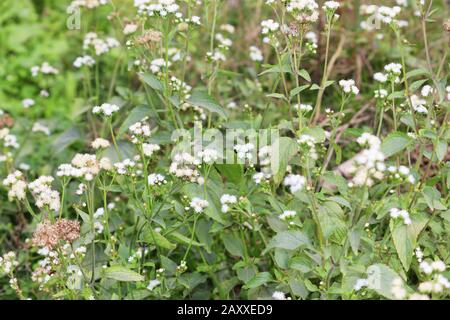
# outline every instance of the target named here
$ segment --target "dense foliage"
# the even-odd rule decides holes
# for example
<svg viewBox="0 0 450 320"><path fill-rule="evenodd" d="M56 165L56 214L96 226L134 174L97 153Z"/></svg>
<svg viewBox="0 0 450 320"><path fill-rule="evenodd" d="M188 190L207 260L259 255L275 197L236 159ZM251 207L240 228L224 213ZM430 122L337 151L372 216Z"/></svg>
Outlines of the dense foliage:
<svg viewBox="0 0 450 320"><path fill-rule="evenodd" d="M450 284L449 211L450 166L448 150L450 97L449 70L450 20L448 0L339 1L283 0L2 0L0 6L0 292L1 299L448 299Z"/></svg>

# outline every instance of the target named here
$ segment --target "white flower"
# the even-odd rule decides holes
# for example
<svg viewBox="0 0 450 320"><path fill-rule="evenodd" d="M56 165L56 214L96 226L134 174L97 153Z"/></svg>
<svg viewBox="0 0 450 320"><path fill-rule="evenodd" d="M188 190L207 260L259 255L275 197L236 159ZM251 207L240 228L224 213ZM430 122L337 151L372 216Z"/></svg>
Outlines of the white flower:
<svg viewBox="0 0 450 320"><path fill-rule="evenodd" d="M82 66L93 67L91 66L95 65L95 61L92 57L88 55L84 55L76 58L73 64L73 66L77 68L81 68Z"/></svg>
<svg viewBox="0 0 450 320"><path fill-rule="evenodd" d="M299 110L304 112L308 112L313 110L313 109L312 105L306 104L299 104L301 105L296 104L293 106L294 110Z"/></svg>
<svg viewBox="0 0 450 320"><path fill-rule="evenodd" d="M344 92L348 94L353 93L351 94L357 95L359 94L359 90L355 85L355 81L351 79L349 80L341 80L340 79L339 84L342 88Z"/></svg>
<svg viewBox="0 0 450 320"><path fill-rule="evenodd" d="M219 159L219 155L217 151L214 149L205 149L201 151L200 151L198 155L198 157L202 159L203 162L207 164L211 164L218 160Z"/></svg>
<svg viewBox="0 0 450 320"><path fill-rule="evenodd" d="M59 73L58 69L55 68L51 66L48 62L44 62L41 66L33 66L31 69L31 73L33 77L39 76L38 75L39 73L46 74L51 74L55 75Z"/></svg>
<svg viewBox="0 0 450 320"><path fill-rule="evenodd" d="M422 87L421 91L421 95L424 97L428 97L429 95L434 93L434 89L430 85L426 85Z"/></svg>
<svg viewBox="0 0 450 320"><path fill-rule="evenodd" d="M113 48L117 47L121 44L115 39L110 37L103 39L99 38L97 34L93 32L88 32L85 36L83 43L83 49L87 50L91 48L92 48L97 56L103 55L104 54L108 52Z"/></svg>
<svg viewBox="0 0 450 320"><path fill-rule="evenodd" d="M154 288L161 284L161 282L159 280L155 279L150 281L148 286L147 287L148 290L153 291Z"/></svg>
<svg viewBox="0 0 450 320"><path fill-rule="evenodd" d="M157 174L153 173L148 176L148 184L153 186L156 185L161 185L167 183L167 182L164 175L160 174Z"/></svg>
<svg viewBox="0 0 450 320"><path fill-rule="evenodd" d="M286 300L286 298L285 293L279 291L275 291L274 293L273 291L272 297L273 299L278 300Z"/></svg>
<svg viewBox="0 0 450 320"><path fill-rule="evenodd" d="M340 3L335 1L326 1L323 6L323 9L325 10L329 9L327 10L335 10L339 8L340 7Z"/></svg>
<svg viewBox="0 0 450 320"><path fill-rule="evenodd" d="M35 198L35 203L37 207L42 208L45 206L47 206L52 210L56 212L60 210L60 199L59 192L51 189L51 183L53 182L54 178L50 176L42 176L30 183L28 186L31 192Z"/></svg>
<svg viewBox="0 0 450 320"><path fill-rule="evenodd" d="M145 156L150 157L152 156L154 152L158 151L161 149L159 145L155 144L142 143L142 149Z"/></svg>
<svg viewBox="0 0 450 320"><path fill-rule="evenodd" d="M101 114L107 117L109 117L113 115L113 113L117 112L119 109L120 108L116 105L115 104L103 103L103 104L99 106L95 106L93 109L93 113L96 114Z"/></svg>
<svg viewBox="0 0 450 320"><path fill-rule="evenodd" d="M26 196L26 191L27 185L25 181L23 181L23 173L17 170L7 176L3 181L3 185L10 188L8 192L8 197L11 202L13 199L24 200Z"/></svg>
<svg viewBox="0 0 450 320"><path fill-rule="evenodd" d="M284 185L288 187L289 187L291 193L294 193L304 188L306 184L306 178L300 175L297 175L291 174L287 176L286 176L283 182Z"/></svg>
<svg viewBox="0 0 450 320"><path fill-rule="evenodd" d="M250 58L252 61L256 61L260 62L264 60L264 58L260 49L255 46L250 46Z"/></svg>
<svg viewBox="0 0 450 320"><path fill-rule="evenodd" d="M229 208L229 204L233 204L237 203L237 199L236 196L227 194L225 194L221 196L220 201L222 205L221 211L224 213L228 212Z"/></svg>
<svg viewBox="0 0 450 320"><path fill-rule="evenodd" d="M278 30L280 26L278 22L276 22L272 19L267 19L269 20L264 20L261 22L261 26L262 28L261 33L264 35L271 33L272 33Z"/></svg>
<svg viewBox="0 0 450 320"><path fill-rule="evenodd" d="M428 114L428 110L425 105L426 105L426 101L425 100L420 98L416 95L412 95L411 98L411 103L413 108L416 112L424 114Z"/></svg>
<svg viewBox="0 0 450 320"><path fill-rule="evenodd" d="M285 211L278 217L282 220L287 220L292 218L296 216L296 211L288 210Z"/></svg>
<svg viewBox="0 0 450 320"><path fill-rule="evenodd" d="M388 78L388 76L387 75L380 72L378 72L374 74L374 80L375 80L379 82L383 83L387 82Z"/></svg>
<svg viewBox="0 0 450 320"><path fill-rule="evenodd" d="M98 149L108 148L110 146L110 142L108 140L101 138L96 138L91 144L91 146L92 148L97 150Z"/></svg>
<svg viewBox="0 0 450 320"><path fill-rule="evenodd" d="M354 286L354 290L357 291L361 290L363 287L367 287L369 283L368 279L357 279L357 280Z"/></svg>
<svg viewBox="0 0 450 320"><path fill-rule="evenodd" d="M206 200L196 197L195 197L191 200L190 204L190 208L192 208L196 213L200 213L204 211L204 210L209 204L210 203Z"/></svg>
<svg viewBox="0 0 450 320"><path fill-rule="evenodd" d="M397 208L391 208L390 211L390 216L395 219L400 217L401 218L403 219L405 224L409 226L412 222L409 214L406 210L401 210Z"/></svg>
<svg viewBox="0 0 450 320"><path fill-rule="evenodd" d="M234 150L238 153L237 154L238 159L243 160L249 160L251 163L253 159L253 151L255 147L252 143L248 143L246 144L238 144L234 146Z"/></svg>
<svg viewBox="0 0 450 320"><path fill-rule="evenodd" d="M22 99L22 104L25 109L29 109L28 108L35 105L35 101L32 99L28 98L23 100Z"/></svg>
<svg viewBox="0 0 450 320"><path fill-rule="evenodd" d="M133 23L129 23L127 24L126 24L123 30L123 32L126 36L127 35L134 33L137 30L138 26L138 25Z"/></svg>

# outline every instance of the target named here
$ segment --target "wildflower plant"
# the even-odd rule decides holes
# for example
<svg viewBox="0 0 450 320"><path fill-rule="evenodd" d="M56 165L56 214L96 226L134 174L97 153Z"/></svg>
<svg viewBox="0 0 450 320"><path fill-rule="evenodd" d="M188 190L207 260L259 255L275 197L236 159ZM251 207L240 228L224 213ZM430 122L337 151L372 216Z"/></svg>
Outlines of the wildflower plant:
<svg viewBox="0 0 450 320"><path fill-rule="evenodd" d="M50 34L36 30L36 39L24 41L1 34L8 40L0 49L5 76L0 79L0 286L0 299L264 299L287 300L310 299L449 299L449 200L450 176L448 151L450 94L448 56L450 33L443 3L428 1L361 1L270 0L260 1L185 0L137 0L133 1L65 0L56 6L43 3L47 15L40 18ZM25 30L32 27L12 0L6 0L12 12L2 23L12 29ZM80 30L54 30L54 20L65 24L66 10L82 10ZM41 14L31 4L30 13Z"/></svg>

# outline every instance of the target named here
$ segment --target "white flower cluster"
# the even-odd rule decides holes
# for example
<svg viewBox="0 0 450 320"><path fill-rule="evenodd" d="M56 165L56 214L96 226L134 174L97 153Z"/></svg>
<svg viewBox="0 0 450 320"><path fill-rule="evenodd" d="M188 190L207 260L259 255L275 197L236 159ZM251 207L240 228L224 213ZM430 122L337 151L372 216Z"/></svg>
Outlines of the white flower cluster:
<svg viewBox="0 0 450 320"><path fill-rule="evenodd" d="M360 6L360 14L363 15L370 16L366 21L362 21L360 25L361 28L368 31L373 31L380 28L381 23L389 24L393 23L400 27L406 26L405 21L400 21L395 19L401 11L401 9L399 6L389 7L385 6L369 5L364 5L364 4Z"/></svg>
<svg viewBox="0 0 450 320"><path fill-rule="evenodd" d="M358 95L359 93L359 89L356 87L355 82L353 79L348 79L350 80L340 80L339 83L340 87L342 88L345 93L350 94Z"/></svg>
<svg viewBox="0 0 450 320"><path fill-rule="evenodd" d="M147 119L147 117L142 120L135 123L129 127L129 130L132 135L131 138L132 143L136 144L142 141L142 139L149 138L151 135L151 129L149 124L145 123Z"/></svg>
<svg viewBox="0 0 450 320"><path fill-rule="evenodd" d="M297 214L296 211L291 210L288 210L284 211L280 216L279 214L279 219L283 220L284 221L294 218L296 215Z"/></svg>
<svg viewBox="0 0 450 320"><path fill-rule="evenodd" d="M167 183L167 180L166 180L164 175L160 174L156 174L154 173L148 176L148 184L153 186L157 185L160 186Z"/></svg>
<svg viewBox="0 0 450 320"><path fill-rule="evenodd" d="M83 43L83 49L88 51L91 47L94 51L96 56L100 56L107 53L112 49L120 46L120 44L118 40L114 38L110 37L104 38L106 39L99 38L99 36L94 32L90 32L85 35L85 37Z"/></svg>
<svg viewBox="0 0 450 320"><path fill-rule="evenodd" d="M190 98L190 93L192 89L192 87L186 83L179 79L173 76L172 76L170 80L170 85L174 92L176 92L180 93L180 96L185 100Z"/></svg>
<svg viewBox="0 0 450 320"><path fill-rule="evenodd" d="M311 105L307 104L295 104L294 106L293 104L293 109L297 111L301 111L306 113L312 111L313 109L313 107Z"/></svg>
<svg viewBox="0 0 450 320"><path fill-rule="evenodd" d="M449 100L450 102L450 86L447 86L446 89L447 96L447 100Z"/></svg>
<svg viewBox="0 0 450 320"><path fill-rule="evenodd" d="M108 117L112 116L115 112L119 111L119 107L117 105L108 103L103 103L102 105L98 106L94 106L94 108L92 110L94 114L101 114L107 117Z"/></svg>
<svg viewBox="0 0 450 320"><path fill-rule="evenodd" d="M94 220L93 222L94 226L94 228L97 232L98 234L102 234L104 230L104 225L106 222L107 221L101 218L104 217L104 208L100 207L102 208L99 208L95 211L93 216Z"/></svg>
<svg viewBox="0 0 450 320"><path fill-rule="evenodd" d="M16 149L20 146L17 141L17 137L15 135L11 134L10 135L10 130L7 128L2 128L4 129L0 129L0 141L3 140L3 146L7 148L10 147Z"/></svg>
<svg viewBox="0 0 450 320"><path fill-rule="evenodd" d="M84 67L82 66L92 67L96 63L94 59L90 56L89 55L85 55L76 58L73 64L74 67L79 68Z"/></svg>
<svg viewBox="0 0 450 320"><path fill-rule="evenodd" d="M409 214L406 210L402 210L397 208L391 208L389 212L392 219L402 218L403 220L405 225L410 225L412 222Z"/></svg>
<svg viewBox="0 0 450 320"><path fill-rule="evenodd" d="M61 263L62 259L67 265L67 273L71 274L72 279L76 276L81 279L82 273L78 266L76 264L76 259L83 259L87 250L85 246L81 246L73 250L70 245L66 243L61 248L59 252L55 250L51 250L45 247L38 250L38 252L43 258L38 263L38 267L34 271L32 275L32 280L40 285L38 289L42 290L44 285L50 281L54 277L59 274L56 270L63 272L61 269Z"/></svg>
<svg viewBox="0 0 450 320"><path fill-rule="evenodd" d="M429 85L424 85L426 86L423 86L421 90L421 94L423 97L427 97L431 95L432 93L433 95L435 91L433 87Z"/></svg>
<svg viewBox="0 0 450 320"><path fill-rule="evenodd" d="M208 148L206 148L198 153L198 157L203 160L202 161L202 162L208 164L212 164L217 161L220 157L220 156L217 150Z"/></svg>
<svg viewBox="0 0 450 320"><path fill-rule="evenodd" d="M151 0L135 0L134 3L135 7L137 7L139 14L145 14L149 16L155 16L166 17L170 15L174 15L178 18L182 17L178 3L177 5L175 0L159 0L155 1Z"/></svg>
<svg viewBox="0 0 450 320"><path fill-rule="evenodd" d="M274 291L272 295L272 298L275 300L291 300L291 297L286 297L285 293L280 291Z"/></svg>
<svg viewBox="0 0 450 320"><path fill-rule="evenodd" d="M434 293L441 293L450 288L450 283L448 279L440 273L445 272L446 266L444 262L440 260L437 260L430 263L426 261L422 261L420 264L420 270L427 275L432 275L432 279L424 282L420 283L418 288L421 293L431 294Z"/></svg>
<svg viewBox="0 0 450 320"><path fill-rule="evenodd" d="M72 12L76 9L83 7L89 9L93 9L102 5L104 5L108 3L108 0L73 0L69 6L68 7L68 12Z"/></svg>
<svg viewBox="0 0 450 320"><path fill-rule="evenodd" d="M332 11L336 10L340 7L340 3L336 1L326 1L323 6L322 8L325 10L329 10Z"/></svg>
<svg viewBox="0 0 450 320"><path fill-rule="evenodd" d="M318 156L315 145L317 143L315 138L309 135L303 134L297 140L300 146L306 147L307 151L307 157L311 159L316 160L318 159Z"/></svg>
<svg viewBox="0 0 450 320"><path fill-rule="evenodd" d="M35 77L39 75L39 73L44 74L51 74L55 75L59 73L58 69L57 69L49 64L48 62L44 62L41 66L34 66L30 69L31 71L32 76Z"/></svg>
<svg viewBox="0 0 450 320"><path fill-rule="evenodd" d="M265 43L275 43L276 38L275 33L279 30L280 26L280 24L272 19L267 19L269 20L265 20L261 21L261 25L262 29L261 30L261 34L264 36L263 41Z"/></svg>
<svg viewBox="0 0 450 320"><path fill-rule="evenodd" d="M385 73L379 72L378 72L374 74L374 80L375 80L382 83L386 83L388 80L393 81L398 84L400 81L399 75L400 76L402 72L402 65L397 63L391 63L389 64L384 66L384 69Z"/></svg>
<svg viewBox="0 0 450 320"><path fill-rule="evenodd" d="M150 64L150 70L155 74L157 74L162 71L160 70L163 68L167 69L171 66L171 62L169 61L167 61L167 65L165 59L161 58L157 58L157 59L152 60Z"/></svg>
<svg viewBox="0 0 450 320"><path fill-rule="evenodd" d="M234 150L237 152L237 156L239 160L243 160L244 161L248 160L251 164L253 160L254 159L253 154L255 148L254 144L250 143L245 143L247 144L238 144L234 146Z"/></svg>
<svg viewBox="0 0 450 320"><path fill-rule="evenodd" d="M159 145L155 144L143 143L142 146L142 150L144 155L148 157L152 157L153 153L160 150L161 149Z"/></svg>
<svg viewBox="0 0 450 320"><path fill-rule="evenodd" d="M383 99L387 97L388 95L388 91L384 89L378 89L380 90L375 90L374 93L374 97L378 99Z"/></svg>
<svg viewBox="0 0 450 320"><path fill-rule="evenodd" d="M208 201L197 197L195 197L191 200L190 204L190 208L194 210L194 212L198 213L202 213L207 206L208 208L209 203Z"/></svg>
<svg viewBox="0 0 450 320"><path fill-rule="evenodd" d="M197 166L201 165L201 161L190 154L186 152L182 152L180 153L176 153L172 158L172 162L169 169L170 173L175 175L176 177L186 179L192 182L199 182L200 175L198 169L197 171Z"/></svg>
<svg viewBox="0 0 450 320"><path fill-rule="evenodd" d="M398 167L394 166L388 166L387 171L387 173L391 174L395 179L404 179L409 182L409 183L414 184L416 181L415 177L411 174L411 170L407 167L402 165Z"/></svg>
<svg viewBox="0 0 450 320"><path fill-rule="evenodd" d="M381 179L384 177L383 172L386 168L384 161L385 157L380 148L381 146L381 142L379 138L368 133L363 133L356 141L362 146L367 146L367 148L362 151L356 156L354 165L350 171L354 173L354 177L349 185L363 186L363 185L372 186L374 182L372 178Z"/></svg>
<svg viewBox="0 0 450 320"><path fill-rule="evenodd" d="M108 148L110 146L110 142L108 140L101 138L97 138L91 143L91 147L96 150L101 149Z"/></svg>
<svg viewBox="0 0 450 320"><path fill-rule="evenodd" d="M51 210L55 211L55 212L59 211L60 207L60 196L59 192L51 188L51 183L53 182L54 178L50 176L40 176L39 178L30 183L29 183L28 187L35 199L35 203L38 208L43 208L47 206Z"/></svg>
<svg viewBox="0 0 450 320"><path fill-rule="evenodd" d="M124 34L127 35L131 34L137 31L138 27L138 25L134 23L127 23L124 28L123 31Z"/></svg>
<svg viewBox="0 0 450 320"><path fill-rule="evenodd" d="M428 110L426 107L427 102L425 101L427 100L423 99L416 95L412 95L410 98L411 104L413 109L418 113L424 114L428 114Z"/></svg>
<svg viewBox="0 0 450 320"><path fill-rule="evenodd" d="M249 51L249 55L251 60L254 61L258 62L262 62L264 59L262 52L258 47L254 46L250 46Z"/></svg>
<svg viewBox="0 0 450 320"><path fill-rule="evenodd" d="M100 170L111 170L111 163L109 158L104 157L97 161L96 155L88 154L76 154L72 160L70 164L62 164L59 166L56 174L60 177L69 177L78 178L82 177L88 181L93 180L96 175L99 174Z"/></svg>
<svg viewBox="0 0 450 320"><path fill-rule="evenodd" d="M318 44L318 37L316 33L312 31L310 31L305 34L306 44L307 49L313 53L315 53L317 52Z"/></svg>
<svg viewBox="0 0 450 320"><path fill-rule="evenodd" d="M286 6L286 10L293 15L295 19L303 23L306 22L314 22L318 20L319 16L318 8L319 7L315 0L290 0Z"/></svg>
<svg viewBox="0 0 450 320"><path fill-rule="evenodd" d="M128 174L133 175L133 171L136 165L136 163L132 160L127 158L120 162L114 163L114 167L116 168L118 174L122 175L126 175Z"/></svg>
<svg viewBox="0 0 450 320"><path fill-rule="evenodd" d="M4 273L9 274L13 272L14 270L19 264L16 258L16 253L12 251L9 252L4 254L0 258L0 270L3 270Z"/></svg>
<svg viewBox="0 0 450 320"><path fill-rule="evenodd" d="M231 205L237 203L237 197L233 195L227 194L225 194L221 196L220 201L222 206L221 207L221 211L224 213L228 212L230 207L229 208L230 203Z"/></svg>
<svg viewBox="0 0 450 320"><path fill-rule="evenodd" d="M295 193L300 190L304 188L306 184L306 178L300 175L290 174L284 178L283 184L287 187L289 187L289 189L291 193Z"/></svg>
<svg viewBox="0 0 450 320"><path fill-rule="evenodd" d="M3 181L3 185L7 187L9 187L8 193L8 197L11 202L13 199L24 200L26 196L26 191L27 185L25 181L23 179L23 175L21 171L16 170L16 171L8 175Z"/></svg>

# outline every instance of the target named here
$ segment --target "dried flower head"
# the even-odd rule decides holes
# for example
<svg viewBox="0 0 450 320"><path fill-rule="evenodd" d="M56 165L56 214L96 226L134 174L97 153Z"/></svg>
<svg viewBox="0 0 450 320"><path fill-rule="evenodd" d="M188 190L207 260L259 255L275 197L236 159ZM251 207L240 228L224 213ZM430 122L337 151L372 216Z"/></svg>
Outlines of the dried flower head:
<svg viewBox="0 0 450 320"><path fill-rule="evenodd" d="M65 219L62 219L53 224L48 220L44 221L38 225L33 235L32 241L33 245L40 247L45 247L49 249L53 249L61 239L68 242L72 242L78 238L80 234L80 225L78 221L73 221Z"/></svg>

